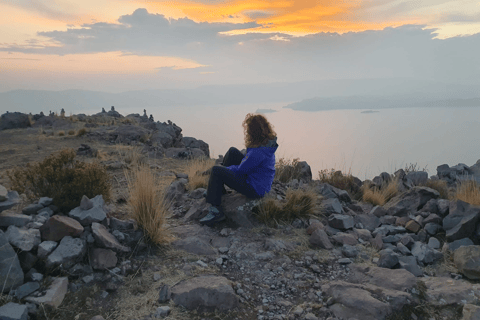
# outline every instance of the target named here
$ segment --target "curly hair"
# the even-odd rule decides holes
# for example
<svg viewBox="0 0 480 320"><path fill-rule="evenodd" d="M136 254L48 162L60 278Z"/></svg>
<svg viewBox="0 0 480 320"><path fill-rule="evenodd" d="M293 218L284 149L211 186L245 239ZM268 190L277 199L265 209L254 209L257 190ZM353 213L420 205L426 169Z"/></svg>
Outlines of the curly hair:
<svg viewBox="0 0 480 320"><path fill-rule="evenodd" d="M273 129L273 127L263 115L259 114L254 114L250 113L246 115L245 119L242 124L244 129L245 139L245 144L246 148L255 148L265 144L270 140L276 137L276 133Z"/></svg>

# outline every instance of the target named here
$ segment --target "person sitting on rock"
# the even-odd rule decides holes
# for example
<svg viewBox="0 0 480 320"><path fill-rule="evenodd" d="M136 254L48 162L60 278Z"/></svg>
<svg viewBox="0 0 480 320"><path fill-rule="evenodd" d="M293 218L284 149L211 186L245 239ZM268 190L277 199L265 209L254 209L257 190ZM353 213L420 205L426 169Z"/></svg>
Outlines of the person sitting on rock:
<svg viewBox="0 0 480 320"><path fill-rule="evenodd" d="M200 220L200 224L211 225L226 218L221 208L221 199L222 193L226 193L225 185L250 198L262 198L270 191L275 173L275 152L278 147L276 134L273 127L263 115L248 113L242 124L245 136L245 144L247 151L245 157L238 149L231 147L225 155L221 165L215 166L210 169L210 176L206 195L206 202L211 204L208 214Z"/></svg>

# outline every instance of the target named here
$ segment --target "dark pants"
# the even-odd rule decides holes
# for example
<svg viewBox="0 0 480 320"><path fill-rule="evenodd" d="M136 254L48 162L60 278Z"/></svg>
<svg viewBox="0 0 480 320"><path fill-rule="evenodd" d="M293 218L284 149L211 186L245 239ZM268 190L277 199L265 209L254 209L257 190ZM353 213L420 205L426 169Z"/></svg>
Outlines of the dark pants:
<svg viewBox="0 0 480 320"><path fill-rule="evenodd" d="M244 156L237 148L231 147L225 155L221 166L213 166L208 185L206 201L215 206L221 206L221 201L222 191L225 185L250 198L260 198L260 197L252 186L247 183L246 179L247 175L237 174L225 167L233 165L239 165L244 157Z"/></svg>

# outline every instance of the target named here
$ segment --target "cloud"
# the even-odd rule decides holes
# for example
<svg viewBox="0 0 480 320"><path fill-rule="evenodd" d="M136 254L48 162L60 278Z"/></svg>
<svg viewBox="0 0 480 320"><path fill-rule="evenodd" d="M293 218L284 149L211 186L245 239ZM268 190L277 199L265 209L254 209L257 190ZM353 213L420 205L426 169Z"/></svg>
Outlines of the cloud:
<svg viewBox="0 0 480 320"><path fill-rule="evenodd" d="M76 17L75 15L67 13L62 10L55 8L59 6L53 1L31 0L2 0L3 4L21 8L26 10L32 12L39 14L47 18L54 20L67 21L73 21Z"/></svg>

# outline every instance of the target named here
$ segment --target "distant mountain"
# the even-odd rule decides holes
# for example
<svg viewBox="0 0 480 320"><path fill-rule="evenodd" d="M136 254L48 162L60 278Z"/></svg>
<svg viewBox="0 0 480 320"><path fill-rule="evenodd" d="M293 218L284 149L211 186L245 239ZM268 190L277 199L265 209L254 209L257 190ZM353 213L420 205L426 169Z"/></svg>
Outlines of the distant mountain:
<svg viewBox="0 0 480 320"><path fill-rule="evenodd" d="M345 108L353 103L359 107L363 107L374 102L380 107L385 106L395 107L408 103L412 103L420 97L424 101L447 100L456 105L460 99L472 99L468 103L475 103L479 91L477 86L471 86L416 79L393 78L391 79L337 79L288 83L249 84L241 85L217 85L203 86L193 89L149 90L139 90L120 93L110 93L81 90L49 91L31 90L17 90L0 93L0 113L16 111L38 113L38 112L59 111L64 107L68 116L70 112L77 113L87 109L101 110L102 106L108 110L113 104L117 109L128 108L137 108L141 110L145 108L185 106L211 105L297 101L304 99L320 99L319 101L301 102L303 107L297 104L289 106L297 108L309 108L313 111L319 103L323 106L327 105L331 108ZM399 99L395 103L392 99ZM351 97L356 97L354 102ZM372 100L372 96L377 97Z"/></svg>

